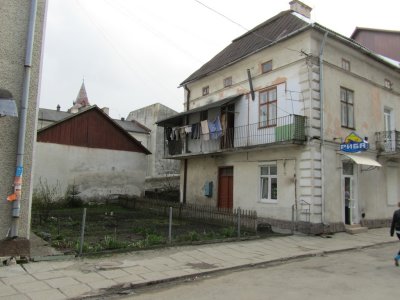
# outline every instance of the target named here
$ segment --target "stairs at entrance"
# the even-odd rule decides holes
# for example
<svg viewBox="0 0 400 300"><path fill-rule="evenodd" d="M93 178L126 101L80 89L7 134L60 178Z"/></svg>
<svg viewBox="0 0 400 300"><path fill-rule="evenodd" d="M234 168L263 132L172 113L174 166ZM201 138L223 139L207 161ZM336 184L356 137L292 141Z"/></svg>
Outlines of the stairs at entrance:
<svg viewBox="0 0 400 300"><path fill-rule="evenodd" d="M356 234L366 232L368 231L368 229L367 227L363 227L359 224L355 224L351 225L345 225L345 229L347 233L352 234Z"/></svg>

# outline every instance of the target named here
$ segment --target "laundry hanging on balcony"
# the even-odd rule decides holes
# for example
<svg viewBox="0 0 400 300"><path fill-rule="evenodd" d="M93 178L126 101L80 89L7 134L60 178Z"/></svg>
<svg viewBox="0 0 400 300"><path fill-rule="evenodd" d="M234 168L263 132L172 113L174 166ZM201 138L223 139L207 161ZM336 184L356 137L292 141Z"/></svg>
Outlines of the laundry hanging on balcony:
<svg viewBox="0 0 400 300"><path fill-rule="evenodd" d="M200 137L200 123L196 123L191 125L192 126L191 133L191 138L194 139L199 139Z"/></svg>
<svg viewBox="0 0 400 300"><path fill-rule="evenodd" d="M208 122L207 120L203 120L202 122L201 120L201 132L203 136L203 140L205 141L209 140L209 129Z"/></svg>
<svg viewBox="0 0 400 300"><path fill-rule="evenodd" d="M217 116L214 121L208 121L208 125L211 139L217 139L222 136L222 129L220 120L219 116Z"/></svg>

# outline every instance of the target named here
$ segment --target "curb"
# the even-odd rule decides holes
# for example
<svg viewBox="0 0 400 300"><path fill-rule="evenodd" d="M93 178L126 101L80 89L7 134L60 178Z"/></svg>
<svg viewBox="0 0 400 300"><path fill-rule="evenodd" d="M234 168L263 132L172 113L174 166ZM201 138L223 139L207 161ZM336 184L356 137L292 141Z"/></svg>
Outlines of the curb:
<svg viewBox="0 0 400 300"><path fill-rule="evenodd" d="M358 246L334 250L320 251L317 250L311 253L285 257L261 262L245 264L231 267L221 267L221 268L208 271L203 271L193 274L178 276L162 279L149 281L135 284L136 283L130 283L118 284L109 288L104 289L100 289L98 293L86 296L84 295L75 298L71 298L71 300L87 299L95 299L98 297L104 297L116 295L121 295L125 294L128 295L136 289L159 285L174 282L192 280L209 275L211 275L228 271L234 271L248 268L261 267L269 267L279 265L285 262L307 258L351 251L353 250L366 249L376 246L397 243L399 241L388 241L368 245Z"/></svg>

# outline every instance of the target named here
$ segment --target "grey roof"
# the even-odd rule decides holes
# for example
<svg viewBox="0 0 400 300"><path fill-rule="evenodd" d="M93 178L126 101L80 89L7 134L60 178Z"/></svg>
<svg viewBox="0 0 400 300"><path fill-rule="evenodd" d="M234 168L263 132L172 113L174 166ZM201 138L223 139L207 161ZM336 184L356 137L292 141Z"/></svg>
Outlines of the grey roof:
<svg viewBox="0 0 400 300"><path fill-rule="evenodd" d="M134 120L129 121L114 119L114 121L127 131L129 132L133 132L149 134L151 131L151 130L142 124Z"/></svg>
<svg viewBox="0 0 400 300"><path fill-rule="evenodd" d="M280 13L257 26L243 35L237 38L229 45L209 61L191 75L180 84L183 85L191 81L196 80L231 64L248 55L258 51L268 46L298 30L310 24L294 15L293 15L291 9Z"/></svg>
<svg viewBox="0 0 400 300"><path fill-rule="evenodd" d="M40 108L39 111L39 117L38 115L39 120L43 120L48 121L57 122L71 115L71 113L49 109L44 108Z"/></svg>
<svg viewBox="0 0 400 300"><path fill-rule="evenodd" d="M237 94L239 95L230 96L218 101L213 102L193 109L183 112L177 114L167 118L161 120L156 122L157 125L162 126L174 126L181 125L184 116L189 115L194 113L208 110L212 108L221 107L230 103L232 103L236 101L244 95L240 94Z"/></svg>
<svg viewBox="0 0 400 300"><path fill-rule="evenodd" d="M364 47L353 40L337 33L317 23L307 22L304 18L296 16L291 9L280 13L257 26L243 35L237 38L229 45L182 82L181 86L193 81L197 80L219 70L235 63L244 58L262 50L276 43L286 39L305 30L313 28L325 33L328 32L330 36L335 38L351 47L356 49L376 60L383 63L399 72L399 66L389 62L370 50Z"/></svg>

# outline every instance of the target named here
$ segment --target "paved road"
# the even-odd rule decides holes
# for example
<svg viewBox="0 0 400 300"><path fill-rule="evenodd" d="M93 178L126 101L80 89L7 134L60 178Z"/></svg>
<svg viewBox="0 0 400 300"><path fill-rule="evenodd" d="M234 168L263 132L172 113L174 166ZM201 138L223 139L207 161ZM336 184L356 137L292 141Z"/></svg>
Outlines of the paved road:
<svg viewBox="0 0 400 300"><path fill-rule="evenodd" d="M251 300L256 299L283 299L287 300L294 299L298 300L307 299L338 299L342 300L351 299L400 299L400 267L395 267L392 258L399 246L397 243L377 246L369 248L338 253L290 261L276 266L260 267L233 272L226 272L220 275L208 277L194 281L175 284L143 290L136 290L134 295L120 299L144 300L151 299L176 299L195 300L226 299L232 300L237 299Z"/></svg>

